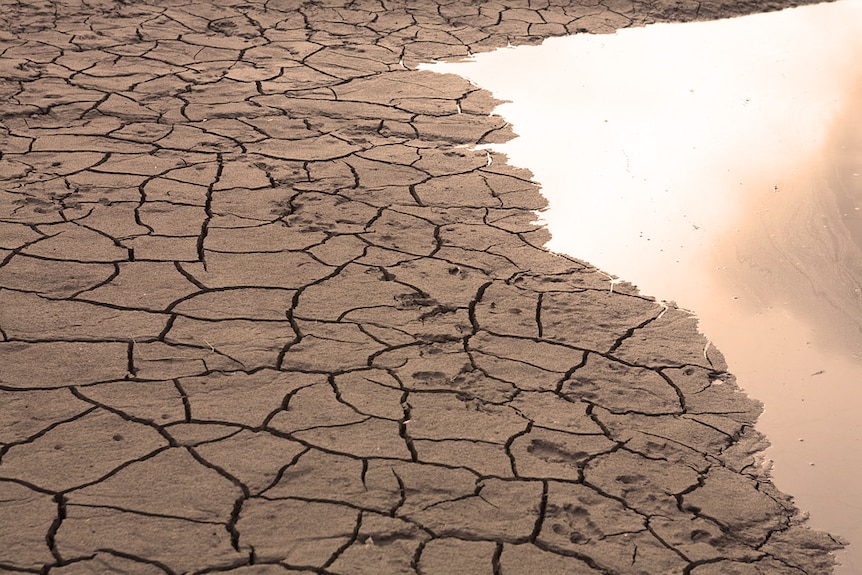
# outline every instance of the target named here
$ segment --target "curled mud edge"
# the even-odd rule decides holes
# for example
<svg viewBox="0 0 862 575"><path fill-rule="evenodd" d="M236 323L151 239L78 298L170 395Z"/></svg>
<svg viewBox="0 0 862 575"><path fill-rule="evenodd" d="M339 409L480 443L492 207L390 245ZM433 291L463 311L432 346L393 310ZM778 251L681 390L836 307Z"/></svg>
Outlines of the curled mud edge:
<svg viewBox="0 0 862 575"><path fill-rule="evenodd" d="M549 234L532 220L545 203L529 174L470 146L511 138L489 94L456 77L413 70L418 63L578 32L605 32L655 21L711 18L786 6L783 2L645 6L617 1L591 5L330 3L213 5L149 2L130 4L0 3L3 150L0 165L0 569L58 574L109 572L160 573L552 573L619 574L829 573L837 539L809 529L788 495L777 492L758 458L766 439L753 428L761 406L738 390L719 353L708 347L692 315L642 295L587 264L543 250Z"/></svg>

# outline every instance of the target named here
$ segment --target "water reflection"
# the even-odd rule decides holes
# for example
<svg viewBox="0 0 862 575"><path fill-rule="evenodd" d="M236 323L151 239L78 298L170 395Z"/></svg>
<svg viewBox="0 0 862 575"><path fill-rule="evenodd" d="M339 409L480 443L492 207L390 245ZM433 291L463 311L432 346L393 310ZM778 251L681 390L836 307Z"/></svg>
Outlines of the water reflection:
<svg viewBox="0 0 862 575"><path fill-rule="evenodd" d="M429 69L463 75L509 103L498 108L521 137L497 148L510 156L510 163L532 169L551 205L543 215L553 236L549 248L577 256L639 285L642 291L696 311L703 332L722 350L743 388L767 405L758 427L769 436L776 483L812 514L812 524L848 538L854 544L842 556L842 573L862 573L862 417L862 179L862 0L843 1L716 22L652 26L601 36L582 35L477 56L474 62L435 65Z"/></svg>
<svg viewBox="0 0 862 575"><path fill-rule="evenodd" d="M752 199L750 208L740 223L740 230L724 242L732 243L733 251L725 248L719 254L730 268L734 285L754 301L757 308L780 306L791 309L815 329L813 336L820 347L836 349L858 359L862 353L862 176L862 93L860 84L853 87L826 134L823 147L795 169L790 170L776 183L772 193Z"/></svg>

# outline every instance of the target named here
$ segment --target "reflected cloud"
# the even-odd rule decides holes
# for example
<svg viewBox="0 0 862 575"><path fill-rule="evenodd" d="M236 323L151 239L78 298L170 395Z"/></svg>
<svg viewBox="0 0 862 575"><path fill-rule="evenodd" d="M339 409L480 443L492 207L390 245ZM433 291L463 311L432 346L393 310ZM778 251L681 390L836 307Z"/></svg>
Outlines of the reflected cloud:
<svg viewBox="0 0 862 575"><path fill-rule="evenodd" d="M766 404L758 427L770 437L778 487L795 495L800 506L812 513L812 524L852 540L841 573L862 573L862 448L862 227L862 0L841 1L715 22L661 24L604 35L578 35L476 56L472 61L426 66L433 71L460 74L507 102L498 108L520 137L496 148L510 157L510 163L530 169L550 203L540 215L551 231L550 249L578 257L638 285L641 291L695 311L705 334L724 353L741 386Z"/></svg>
<svg viewBox="0 0 862 575"><path fill-rule="evenodd" d="M814 341L822 349L839 351L849 357L862 361L862 174L862 82L849 89L843 106L835 115L825 135L822 147L778 178L772 192L753 199L734 234L722 240L716 254L733 288L746 296L754 309L786 308L812 327Z"/></svg>

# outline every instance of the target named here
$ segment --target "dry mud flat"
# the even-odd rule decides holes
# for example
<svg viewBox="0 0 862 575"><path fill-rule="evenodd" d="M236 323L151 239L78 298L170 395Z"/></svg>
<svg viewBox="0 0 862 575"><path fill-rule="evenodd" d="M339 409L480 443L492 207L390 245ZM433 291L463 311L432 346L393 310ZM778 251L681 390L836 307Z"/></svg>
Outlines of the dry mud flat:
<svg viewBox="0 0 862 575"><path fill-rule="evenodd" d="M718 352L710 348L687 313L657 303L585 264L541 250L547 233L530 222L544 202L529 175L468 146L511 138L489 95L459 78L413 70L417 63L577 32L602 32L656 21L710 18L789 5L781 2L656 4L536 2L270 2L0 3L0 542L0 571L43 573L369 573L770 574L830 573L835 539L806 528L789 498L775 489L756 459L765 441L753 427L760 407L737 390Z"/></svg>

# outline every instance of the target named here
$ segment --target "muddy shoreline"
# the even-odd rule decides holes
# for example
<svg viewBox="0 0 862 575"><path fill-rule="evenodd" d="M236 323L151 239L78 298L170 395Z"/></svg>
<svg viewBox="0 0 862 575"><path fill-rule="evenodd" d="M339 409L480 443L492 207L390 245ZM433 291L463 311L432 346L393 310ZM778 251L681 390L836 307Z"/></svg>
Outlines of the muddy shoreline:
<svg viewBox="0 0 862 575"><path fill-rule="evenodd" d="M776 490L757 457L766 441L754 426L761 407L738 390L720 355L697 331L695 318L645 296L587 264L542 250L549 234L531 222L545 203L527 172L508 166L504 157L468 148L513 137L489 94L461 79L415 70L417 64L570 33L601 33L654 22L716 18L788 7L790 2L723 2L647 6L621 1L590 4L317 2L284 5L248 3L0 3L0 185L0 541L0 570L60 574L108 572L161 573L531 573L830 573L837 540L808 528L789 496Z"/></svg>

